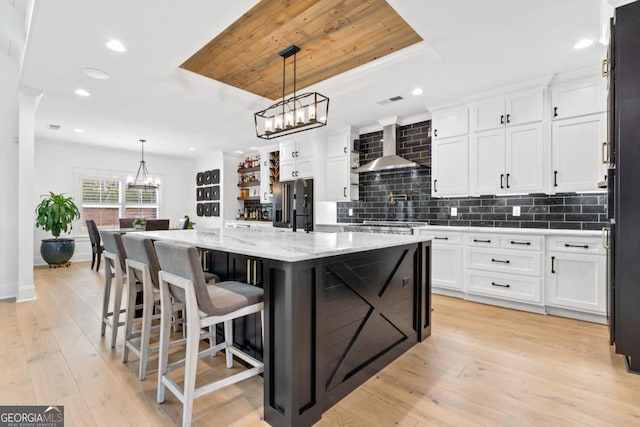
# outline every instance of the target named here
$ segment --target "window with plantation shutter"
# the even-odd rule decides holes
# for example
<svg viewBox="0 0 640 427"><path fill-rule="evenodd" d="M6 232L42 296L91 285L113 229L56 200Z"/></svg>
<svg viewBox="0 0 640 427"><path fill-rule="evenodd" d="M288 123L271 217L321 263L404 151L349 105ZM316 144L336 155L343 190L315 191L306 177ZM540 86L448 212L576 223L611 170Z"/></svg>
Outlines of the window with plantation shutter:
<svg viewBox="0 0 640 427"><path fill-rule="evenodd" d="M81 208L82 216L82 229L86 231L86 219L94 219L99 229L119 228L119 218L135 218L154 219L158 217L158 189L143 190L127 188L125 179L94 177L80 177L82 196Z"/></svg>

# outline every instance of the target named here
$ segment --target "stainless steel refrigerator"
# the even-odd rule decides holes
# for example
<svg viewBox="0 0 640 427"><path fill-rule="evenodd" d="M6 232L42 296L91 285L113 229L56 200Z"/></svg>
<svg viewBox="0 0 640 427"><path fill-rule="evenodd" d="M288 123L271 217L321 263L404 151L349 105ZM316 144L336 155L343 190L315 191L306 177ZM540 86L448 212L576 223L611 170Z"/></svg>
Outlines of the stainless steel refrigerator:
<svg viewBox="0 0 640 427"><path fill-rule="evenodd" d="M281 181L273 185L272 214L274 227L293 228L294 220L296 225L297 231L313 231L313 179L299 179L295 181ZM294 216L294 194L295 196L295 219Z"/></svg>
<svg viewBox="0 0 640 427"><path fill-rule="evenodd" d="M609 227L603 230L608 256L608 313L611 343L615 346L615 352L624 355L629 371L640 373L640 1L616 8L613 21L608 59L609 95L609 170L607 182Z"/></svg>

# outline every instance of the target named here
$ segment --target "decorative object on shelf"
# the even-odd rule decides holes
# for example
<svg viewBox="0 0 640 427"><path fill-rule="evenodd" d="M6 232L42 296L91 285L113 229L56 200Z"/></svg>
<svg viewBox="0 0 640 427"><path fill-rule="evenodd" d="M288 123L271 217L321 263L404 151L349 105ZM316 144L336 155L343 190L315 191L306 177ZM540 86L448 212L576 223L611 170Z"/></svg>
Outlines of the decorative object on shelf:
<svg viewBox="0 0 640 427"><path fill-rule="evenodd" d="M50 231L55 239L42 239L40 251L43 258L50 266L48 267L69 266L69 261L73 255L75 248L75 243L74 239L59 237L62 232L67 233L71 231L72 227L72 222L80 218L80 213L78 208L74 202L72 197L66 197L62 194L55 194L51 191L48 196L43 195L43 200L36 206L36 226L46 231Z"/></svg>
<svg viewBox="0 0 640 427"><path fill-rule="evenodd" d="M204 200L211 200L211 187L204 187Z"/></svg>
<svg viewBox="0 0 640 427"><path fill-rule="evenodd" d="M211 184L211 171L204 171L204 185L208 185Z"/></svg>
<svg viewBox="0 0 640 427"><path fill-rule="evenodd" d="M218 185L216 185L211 187L211 200L218 201L216 200L220 200L220 186Z"/></svg>
<svg viewBox="0 0 640 427"><path fill-rule="evenodd" d="M211 216L211 203L205 203L204 206L204 216L207 217Z"/></svg>
<svg viewBox="0 0 640 427"><path fill-rule="evenodd" d="M296 93L296 55L301 49L295 45L291 45L278 53L283 59L283 89L282 100L261 111L254 114L256 133L258 137L266 140L327 125L329 98L316 92L310 92L298 95ZM289 56L293 56L294 69L293 86L293 96L285 99L286 61Z"/></svg>
<svg viewBox="0 0 640 427"><path fill-rule="evenodd" d="M219 217L220 213L219 208L219 202L215 202L210 204L211 205L210 209L211 213L211 216L218 217Z"/></svg>
<svg viewBox="0 0 640 427"><path fill-rule="evenodd" d="M135 179L130 176L127 180L128 184L127 185L129 189L137 189L144 190L157 189L159 186L159 180L157 179L154 180L148 172L144 158L144 144L146 140L140 138L141 146L141 160L136 174Z"/></svg>
<svg viewBox="0 0 640 427"><path fill-rule="evenodd" d="M196 197L197 201L201 201L204 200L204 189L202 188L196 188Z"/></svg>
<svg viewBox="0 0 640 427"><path fill-rule="evenodd" d="M204 173L202 172L198 172L196 175L196 184L197 186L201 186L204 185Z"/></svg>
<svg viewBox="0 0 640 427"><path fill-rule="evenodd" d="M202 203L197 203L196 208L196 215L200 217L204 216L204 204Z"/></svg>
<svg viewBox="0 0 640 427"><path fill-rule="evenodd" d="M211 179L210 183L213 184L219 184L220 182L220 170L218 169L214 169L210 171L211 175Z"/></svg>

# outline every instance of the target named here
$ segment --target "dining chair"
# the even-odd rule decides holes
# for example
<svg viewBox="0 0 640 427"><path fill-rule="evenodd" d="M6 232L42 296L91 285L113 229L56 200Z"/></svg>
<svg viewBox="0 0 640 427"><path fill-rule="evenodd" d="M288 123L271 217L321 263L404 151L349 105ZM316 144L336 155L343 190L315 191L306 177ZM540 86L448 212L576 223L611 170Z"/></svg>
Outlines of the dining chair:
<svg viewBox="0 0 640 427"><path fill-rule="evenodd" d="M101 259L102 253L104 250L104 246L102 245L100 233L97 226L96 222L92 219L88 219L86 222L89 238L91 243L92 253L92 259L91 268L92 270L97 259L96 271L98 271L100 266Z"/></svg>
<svg viewBox="0 0 640 427"><path fill-rule="evenodd" d="M119 228L123 229L128 228L134 228L135 226L134 224L135 218L119 218Z"/></svg>
<svg viewBox="0 0 640 427"><path fill-rule="evenodd" d="M263 290L258 287L234 281L226 281L213 285L207 285L201 268L197 248L181 244L157 241L155 245L161 268L159 275L161 310L160 347L157 398L158 404L165 401L165 389L167 389L183 403L182 426L191 425L194 398L205 395L263 372L264 364L233 345L233 320L254 313L260 313L263 322ZM210 383L196 388L195 384L198 358L214 354L221 350L225 351L227 369L232 368L234 355L246 362L250 368ZM168 356L171 320L169 308L172 298L185 303L186 351L185 359L168 364ZM211 327L219 323L224 323L224 342L199 352L200 329ZM183 388L179 386L167 373L183 364L185 368Z"/></svg>
<svg viewBox="0 0 640 427"><path fill-rule="evenodd" d="M147 219L146 222L145 229L146 231L163 230L168 230L169 228L169 219Z"/></svg>

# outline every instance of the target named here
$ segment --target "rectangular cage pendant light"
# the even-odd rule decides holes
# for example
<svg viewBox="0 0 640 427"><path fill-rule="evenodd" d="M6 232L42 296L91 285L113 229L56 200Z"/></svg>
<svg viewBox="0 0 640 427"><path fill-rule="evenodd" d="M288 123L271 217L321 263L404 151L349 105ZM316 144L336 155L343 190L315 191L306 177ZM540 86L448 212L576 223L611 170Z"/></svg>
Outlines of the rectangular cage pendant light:
<svg viewBox="0 0 640 427"><path fill-rule="evenodd" d="M296 93L296 53L300 50L297 46L293 45L278 53L283 59L283 93L282 100L261 111L254 114L256 133L258 137L267 140L327 125L329 98L317 92L310 92L298 95ZM293 55L294 59L294 68L293 95L285 100L285 59Z"/></svg>

